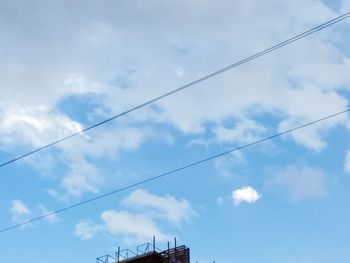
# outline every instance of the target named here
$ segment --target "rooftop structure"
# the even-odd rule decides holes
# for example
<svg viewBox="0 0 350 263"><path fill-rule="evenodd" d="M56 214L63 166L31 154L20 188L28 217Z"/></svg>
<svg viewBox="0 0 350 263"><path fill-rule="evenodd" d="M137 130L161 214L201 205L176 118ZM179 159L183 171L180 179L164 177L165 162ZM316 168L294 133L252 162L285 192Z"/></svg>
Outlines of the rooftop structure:
<svg viewBox="0 0 350 263"><path fill-rule="evenodd" d="M135 251L128 249L118 249L114 256L108 255L101 256L96 259L96 263L190 263L190 249L183 245L177 247L175 238L175 246L171 249L168 241L168 248L165 250L161 250L155 247L155 238L153 238L153 244L147 243L141 245L137 247Z"/></svg>

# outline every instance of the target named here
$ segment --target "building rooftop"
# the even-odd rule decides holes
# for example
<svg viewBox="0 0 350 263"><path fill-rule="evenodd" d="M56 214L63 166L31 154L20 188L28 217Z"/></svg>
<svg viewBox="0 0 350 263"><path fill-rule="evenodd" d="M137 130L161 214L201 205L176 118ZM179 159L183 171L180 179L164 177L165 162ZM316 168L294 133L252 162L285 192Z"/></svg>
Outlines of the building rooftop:
<svg viewBox="0 0 350 263"><path fill-rule="evenodd" d="M135 251L128 249L120 249L120 246L114 256L108 255L101 256L96 259L96 263L190 263L190 249L184 245L178 246L177 247L175 239L175 246L171 249L168 241L168 249L162 250L155 247L155 238L153 244L147 243L137 246Z"/></svg>

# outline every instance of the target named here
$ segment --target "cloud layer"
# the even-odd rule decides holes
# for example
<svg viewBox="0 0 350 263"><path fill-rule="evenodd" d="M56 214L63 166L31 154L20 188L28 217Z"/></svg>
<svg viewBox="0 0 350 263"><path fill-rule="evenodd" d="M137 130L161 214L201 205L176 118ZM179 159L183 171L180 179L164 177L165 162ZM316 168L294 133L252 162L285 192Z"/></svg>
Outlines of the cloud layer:
<svg viewBox="0 0 350 263"><path fill-rule="evenodd" d="M145 6L142 1L130 2L111 2L107 5L91 2L84 3L84 7L68 1L60 1L49 7L35 0L30 6L24 0L20 6L10 2L4 4L0 14L1 43L4 50L0 70L5 73L0 81L0 132L2 149L21 152L30 147L38 147L122 111L254 53L338 15L321 1L306 0L301 4L291 0L284 1L272 0L265 2L249 0L243 2L227 1L182 1L172 2L151 1ZM281 131L347 108L348 98L343 94L350 88L350 59L341 46L347 36L345 27L335 26L276 52L164 100L101 129L97 140L87 134L55 148L61 156L59 165L66 167L66 174L59 179L57 192L77 197L89 192L97 193L104 181L97 163L103 158L115 158L120 152L137 149L145 142L159 135L162 125L169 125L175 128L177 134L185 134L199 139L205 134L209 136L208 140L221 144L233 143L237 144L246 143L259 138L268 131ZM326 135L333 128L344 123L348 117L339 117L285 137L312 150L321 151L327 147ZM275 120L268 124L261 122L261 115ZM347 8L348 2L344 0L343 9ZM166 15L158 10L169 10ZM88 164L89 172L82 168ZM12 10L10 18L7 9Z"/></svg>

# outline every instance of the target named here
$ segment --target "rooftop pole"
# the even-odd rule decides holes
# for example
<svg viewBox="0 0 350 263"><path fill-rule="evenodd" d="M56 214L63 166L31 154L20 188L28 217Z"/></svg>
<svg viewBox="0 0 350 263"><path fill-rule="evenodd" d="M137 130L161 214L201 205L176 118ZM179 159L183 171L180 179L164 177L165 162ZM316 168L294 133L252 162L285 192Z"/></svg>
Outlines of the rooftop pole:
<svg viewBox="0 0 350 263"><path fill-rule="evenodd" d="M153 252L155 252L156 251L155 246L155 236L153 236Z"/></svg>

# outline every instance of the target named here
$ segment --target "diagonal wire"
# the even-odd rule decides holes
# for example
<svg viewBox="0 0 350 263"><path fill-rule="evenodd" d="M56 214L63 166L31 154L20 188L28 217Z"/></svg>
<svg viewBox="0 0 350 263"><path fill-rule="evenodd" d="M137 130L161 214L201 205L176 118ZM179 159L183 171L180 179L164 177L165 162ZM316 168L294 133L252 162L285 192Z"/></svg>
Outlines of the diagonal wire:
<svg viewBox="0 0 350 263"><path fill-rule="evenodd" d="M24 154L4 162L0 164L0 168L12 163L43 150L59 143L66 140L95 128L120 117L145 107L156 102L181 91L221 74L232 69L240 66L283 47L305 37L315 33L334 24L338 23L350 17L350 11L319 25L304 32L268 48L246 58L202 77L195 80L176 89L170 91L127 110L109 118L81 130L70 135L57 140Z"/></svg>
<svg viewBox="0 0 350 263"><path fill-rule="evenodd" d="M244 149L264 142L301 129L324 121L346 113L350 112L350 108L343 110L338 112L321 118L281 132L252 142L208 157L185 165L163 173L159 175L131 184L107 193L93 197L93 198L80 202L74 204L43 215L20 223L1 229L0 228L0 233L1 233L35 222L40 220L63 212L95 201L109 196L141 185L147 183L154 181L179 172L183 170L187 169L212 160L231 153L234 152L239 151Z"/></svg>

